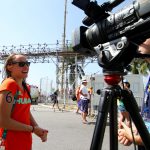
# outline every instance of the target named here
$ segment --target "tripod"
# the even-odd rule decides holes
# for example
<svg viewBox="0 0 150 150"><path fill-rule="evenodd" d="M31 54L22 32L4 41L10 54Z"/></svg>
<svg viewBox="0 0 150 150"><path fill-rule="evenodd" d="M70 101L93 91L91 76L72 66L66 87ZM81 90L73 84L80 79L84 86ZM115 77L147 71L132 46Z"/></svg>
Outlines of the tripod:
<svg viewBox="0 0 150 150"><path fill-rule="evenodd" d="M110 121L110 150L118 150L118 138L117 117L117 100L120 95L123 97L124 97L123 102L132 119L135 124L136 128L137 128L142 139L145 147L148 150L150 150L150 136L144 123L139 113L139 109L135 99L128 91L124 90L122 90L118 84L121 80L121 76L112 74L113 75L106 75L104 79L105 81L108 85L108 87L102 90L101 96L99 104L97 121L96 122L95 128L92 141L90 150L101 150L102 146L103 139L106 125L108 113L109 111Z"/></svg>

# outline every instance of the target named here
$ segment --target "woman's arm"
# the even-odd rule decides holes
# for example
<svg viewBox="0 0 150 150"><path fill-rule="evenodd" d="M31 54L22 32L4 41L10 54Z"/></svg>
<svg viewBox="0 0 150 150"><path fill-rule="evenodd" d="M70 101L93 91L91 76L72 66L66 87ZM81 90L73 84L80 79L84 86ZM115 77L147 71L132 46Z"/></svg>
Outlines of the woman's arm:
<svg viewBox="0 0 150 150"><path fill-rule="evenodd" d="M33 129L34 134L35 134L39 137L41 138L42 142L48 141L47 140L47 138L48 130L44 129L39 127L33 116L31 112L30 113L30 120L32 127L33 125L34 131Z"/></svg>
<svg viewBox="0 0 150 150"><path fill-rule="evenodd" d="M37 126L37 124L32 115L30 115L31 117L31 125L27 125L17 121L11 118L12 109L14 101L14 96L10 93L12 92L7 91L4 91L0 92L0 127L3 128L10 130L18 131L22 131L33 132L38 136L40 137L43 142L45 142L47 139L47 135L48 131Z"/></svg>
<svg viewBox="0 0 150 150"><path fill-rule="evenodd" d="M11 92L7 91L3 91L1 92L0 93L0 127L3 128L10 129L8 130L24 131L32 132L33 128L31 125L27 125L19 122L11 118L11 114L12 108L14 101L14 97Z"/></svg>
<svg viewBox="0 0 150 150"><path fill-rule="evenodd" d="M31 112L30 113L30 121L32 126L38 126L38 125L33 116Z"/></svg>

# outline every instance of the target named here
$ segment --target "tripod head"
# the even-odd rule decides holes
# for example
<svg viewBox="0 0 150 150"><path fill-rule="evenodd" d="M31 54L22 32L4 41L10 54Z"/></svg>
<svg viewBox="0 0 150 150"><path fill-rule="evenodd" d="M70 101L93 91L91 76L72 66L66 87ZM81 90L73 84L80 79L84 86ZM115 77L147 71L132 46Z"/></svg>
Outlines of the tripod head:
<svg viewBox="0 0 150 150"><path fill-rule="evenodd" d="M130 43L126 37L123 37L116 40L109 42L108 42L104 44L99 44L98 46L94 47L95 50L98 54L98 64L103 68L103 72L106 74L114 74L125 75L124 68L126 68L128 65L132 60L136 54L137 52L137 45L131 42Z"/></svg>

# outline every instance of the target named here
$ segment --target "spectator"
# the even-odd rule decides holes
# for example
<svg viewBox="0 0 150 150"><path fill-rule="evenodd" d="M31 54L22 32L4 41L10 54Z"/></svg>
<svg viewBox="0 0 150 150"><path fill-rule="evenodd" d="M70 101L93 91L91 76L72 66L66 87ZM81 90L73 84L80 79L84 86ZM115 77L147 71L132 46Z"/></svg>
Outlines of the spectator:
<svg viewBox="0 0 150 150"><path fill-rule="evenodd" d="M91 116L91 103L93 92L93 87L91 87L88 89L89 97L88 110L88 115Z"/></svg>
<svg viewBox="0 0 150 150"><path fill-rule="evenodd" d="M55 104L56 104L59 111L62 109L59 108L58 101L58 94L59 90L56 90L53 94L53 108L55 112Z"/></svg>
<svg viewBox="0 0 150 150"><path fill-rule="evenodd" d="M118 106L119 114L119 128L121 128L121 122L127 121L126 122L127 126L131 127L130 126L130 120L128 111L126 110L124 105L121 99L120 98ZM129 93L133 95L132 91L130 89L130 83L126 80L124 80L123 83L122 87L123 85L123 89L127 90Z"/></svg>
<svg viewBox="0 0 150 150"><path fill-rule="evenodd" d="M82 84L80 88L80 95L81 105L80 109L82 113L81 116L82 114L82 120L84 124L88 124L88 122L86 118L88 113L88 101L89 95L88 90L86 86L87 86L87 81L85 78L83 81L82 79Z"/></svg>
<svg viewBox="0 0 150 150"><path fill-rule="evenodd" d="M8 57L5 62L3 74L4 79L0 86L0 130L1 146L2 146L6 147L3 149L8 150L31 150L32 148L32 133L36 134L44 143L47 139L47 132L49 132L45 129L40 128L32 115L30 111L31 101L30 97L28 93L29 88L25 81L28 75L30 63L24 55L18 54L13 54L9 56Z"/></svg>
<svg viewBox="0 0 150 150"><path fill-rule="evenodd" d="M81 107L80 94L80 86L78 86L76 90L76 94L77 104L77 108L76 113L79 114L80 107Z"/></svg>
<svg viewBox="0 0 150 150"><path fill-rule="evenodd" d="M122 122L121 124L123 128L118 130L118 139L120 143L124 145L128 145L132 144L133 140L133 139L130 128L125 124ZM150 38L146 39L139 47L139 52L142 54L150 54ZM143 142L139 134L134 134L135 143L138 145L143 145ZM145 60L149 63L150 63L150 58L146 58ZM143 150L146 149L142 146L143 147L139 147Z"/></svg>

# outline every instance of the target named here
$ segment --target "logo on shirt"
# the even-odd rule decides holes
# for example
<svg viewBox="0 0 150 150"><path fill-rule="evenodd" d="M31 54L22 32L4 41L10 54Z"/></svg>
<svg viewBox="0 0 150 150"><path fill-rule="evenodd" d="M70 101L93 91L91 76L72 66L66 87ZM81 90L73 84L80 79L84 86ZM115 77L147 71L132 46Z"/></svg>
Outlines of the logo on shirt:
<svg viewBox="0 0 150 150"><path fill-rule="evenodd" d="M30 104L31 103L31 99L29 98L27 98L23 97L23 95L21 91L19 91L15 94L14 99L15 97L15 103L22 104Z"/></svg>

